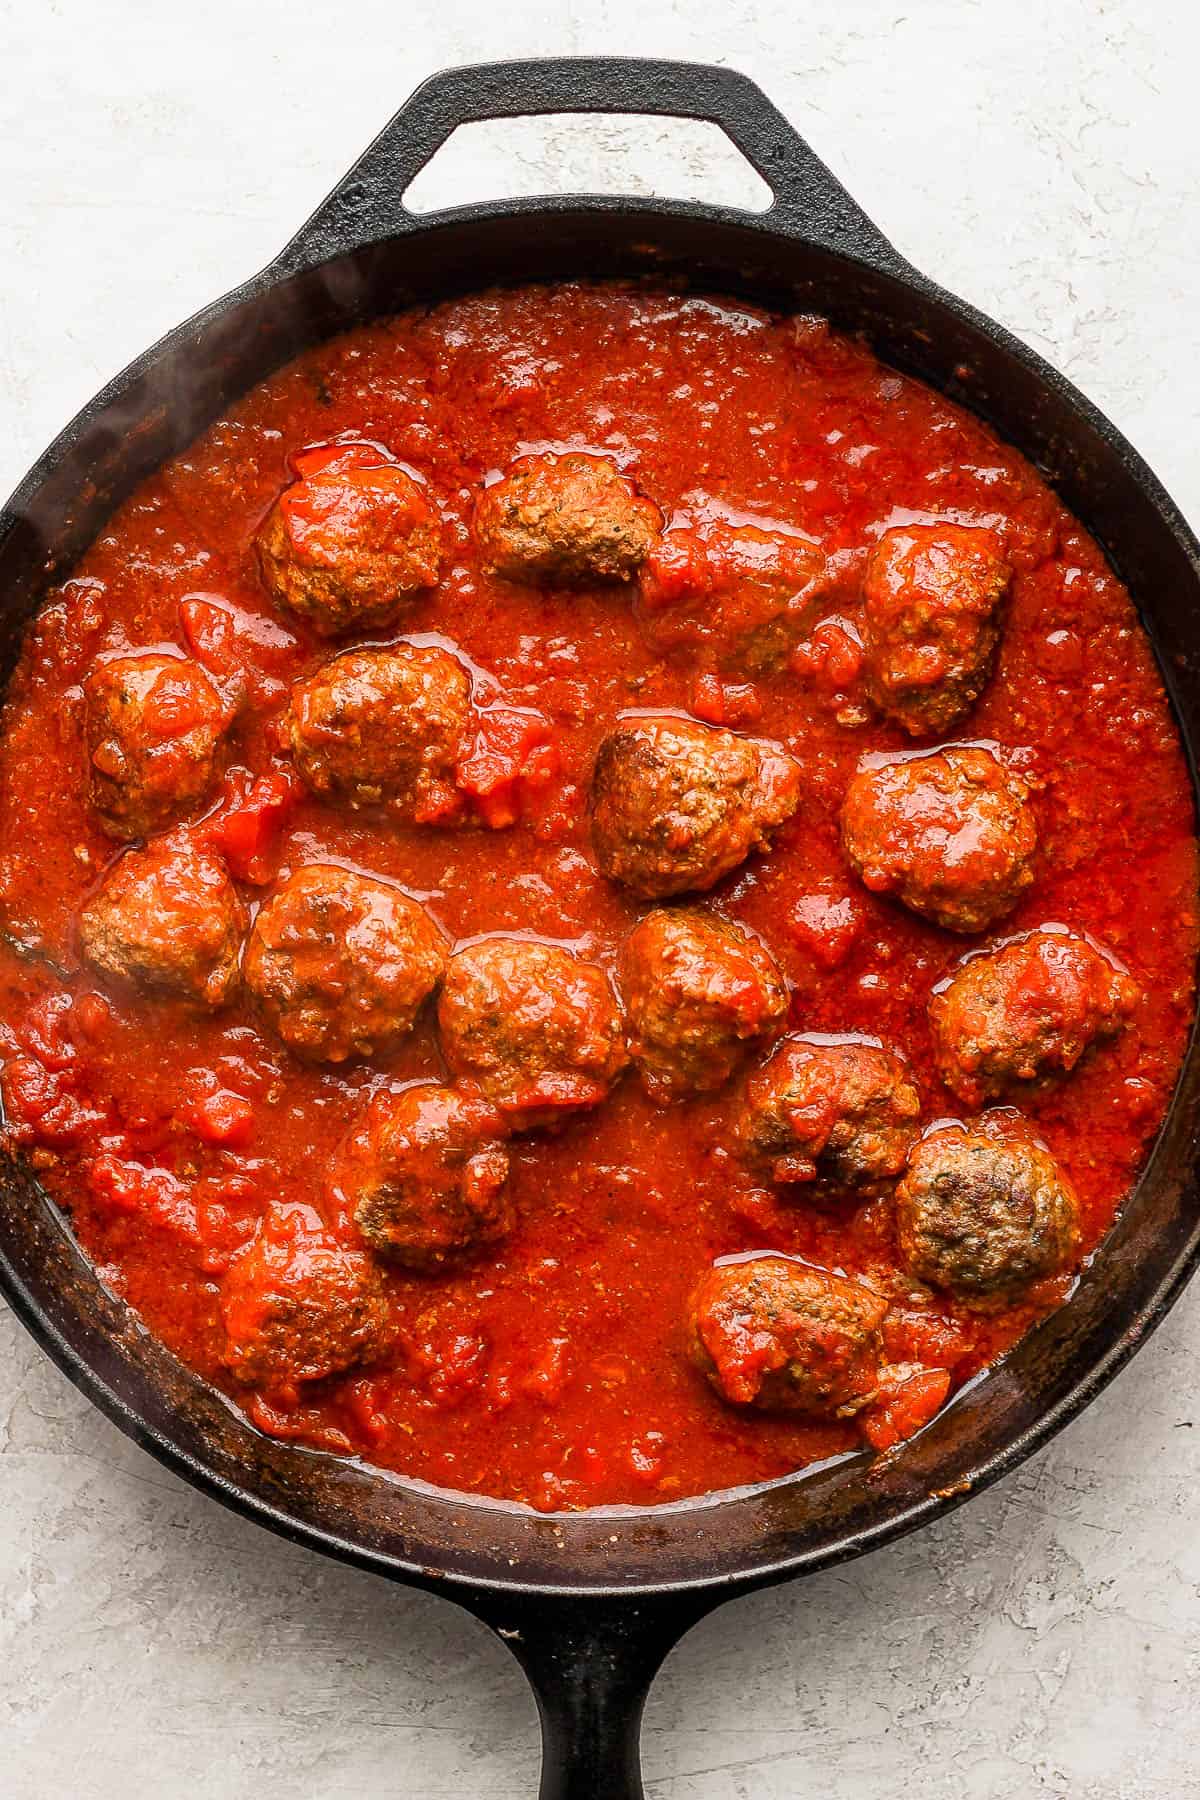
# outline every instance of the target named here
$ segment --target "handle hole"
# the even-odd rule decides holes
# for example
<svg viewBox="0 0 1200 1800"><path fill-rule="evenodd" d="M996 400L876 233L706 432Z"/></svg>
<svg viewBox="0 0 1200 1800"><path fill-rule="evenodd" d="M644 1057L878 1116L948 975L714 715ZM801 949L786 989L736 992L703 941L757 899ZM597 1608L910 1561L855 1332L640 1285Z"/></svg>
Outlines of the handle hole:
<svg viewBox="0 0 1200 1800"><path fill-rule="evenodd" d="M772 191L715 123L640 115L563 114L461 124L420 171L403 197L408 210L420 215L475 201L588 193L683 199L762 213L772 204Z"/></svg>

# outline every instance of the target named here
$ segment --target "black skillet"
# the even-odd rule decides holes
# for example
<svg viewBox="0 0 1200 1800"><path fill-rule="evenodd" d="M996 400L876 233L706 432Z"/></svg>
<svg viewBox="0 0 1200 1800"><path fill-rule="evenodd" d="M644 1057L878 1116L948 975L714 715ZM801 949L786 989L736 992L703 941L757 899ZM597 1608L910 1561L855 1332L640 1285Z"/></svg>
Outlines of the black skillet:
<svg viewBox="0 0 1200 1800"><path fill-rule="evenodd" d="M877 352L986 418L1033 460L1105 546L1142 609L1192 759L1200 711L1200 548L1160 484L1118 431L1058 374L996 324L942 291L904 262L755 85L730 70L676 63L587 58L471 67L439 74L417 91L270 268L163 339L85 406L23 482L0 520L0 642L10 669L28 617L135 484L286 358L363 318L496 282L640 274L779 307L815 310L868 337ZM1070 1301L900 1452L873 1464L865 1455L769 1486L656 1509L544 1516L428 1490L262 1437L152 1340L103 1289L28 1173L13 1165L0 1180L0 1284L18 1315L67 1375L127 1433L191 1483L289 1538L456 1601L501 1633L534 1684L545 1734L541 1800L629 1800L641 1794L637 1731L647 1687L667 1651L696 1620L729 1596L858 1555L940 1515L1024 1459L1097 1394L1169 1308L1192 1270L1200 1245L1194 1142L1200 1110L1200 1060L1193 1040L1170 1113L1136 1193ZM417 218L402 203L411 180L458 125L470 120L559 112L655 114L714 120L767 181L775 201L763 215L687 203L589 197L490 203Z"/></svg>

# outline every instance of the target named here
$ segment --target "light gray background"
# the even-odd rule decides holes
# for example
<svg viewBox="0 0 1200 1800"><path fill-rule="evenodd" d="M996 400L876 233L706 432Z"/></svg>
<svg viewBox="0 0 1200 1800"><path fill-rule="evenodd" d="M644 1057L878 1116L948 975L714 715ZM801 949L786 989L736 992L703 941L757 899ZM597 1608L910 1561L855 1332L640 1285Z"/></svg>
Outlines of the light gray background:
<svg viewBox="0 0 1200 1800"><path fill-rule="evenodd" d="M4 396L0 486L7 490L65 419L119 366L177 320L266 262L420 77L447 62L553 51L633 51L730 61L757 77L910 258L1008 324L1063 368L1127 430L1195 521L1200 518L1200 207L1195 78L1200 32L1192 0L728 0L719 9L670 0L597 0L569 7L385 0L0 0L0 377ZM1041 1796L1127 1800L1200 1794L1195 1687L1200 1670L1200 1416L1200 1293L1192 1293L1110 1393L1020 1473L925 1535L806 1584L739 1601L696 1630L668 1663L647 1711L645 1757L652 1800ZM16 1800L250 1796L526 1800L537 1787L534 1707L504 1649L451 1606L328 1564L273 1539L184 1488L92 1412L5 1315L0 1319L0 1791ZM571 185L740 196L748 184L702 133L572 122L462 137L423 195L428 202Z"/></svg>

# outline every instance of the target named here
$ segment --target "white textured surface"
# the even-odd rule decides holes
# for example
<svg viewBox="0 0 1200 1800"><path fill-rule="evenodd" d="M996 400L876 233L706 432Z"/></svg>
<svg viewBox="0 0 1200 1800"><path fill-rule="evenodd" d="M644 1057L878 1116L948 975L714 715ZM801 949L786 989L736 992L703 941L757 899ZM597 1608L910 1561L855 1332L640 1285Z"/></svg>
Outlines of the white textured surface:
<svg viewBox="0 0 1200 1800"><path fill-rule="evenodd" d="M467 7L457 0L209 1L193 7L142 0L1 0L0 378L5 397L0 483L5 489L99 383L163 329L267 260L421 75L449 62L554 51L635 51L731 61L757 76L910 258L1008 323L1071 374L1131 434L1193 518L1200 518L1200 194L1194 74L1200 35L1192 0L826 0L732 0L720 9L659 0ZM776 1800L811 1792L829 1800L989 1800L996 1795L1128 1800L1199 1795L1196 1683L1200 1670L1200 1420L1190 1427L1200 1376L1200 1294L1191 1294L1109 1394L1027 1468L932 1531L835 1573L736 1603L696 1630L663 1671L647 1714L645 1756L651 1800ZM372 1796L525 1800L537 1787L534 1709L505 1650L454 1608L319 1561L226 1514L154 1465L90 1410L6 1316L0 1320L0 1791L16 1800ZM703 191L704 139L558 124L517 133L506 164L496 134L459 145L440 182L443 198L564 184Z"/></svg>

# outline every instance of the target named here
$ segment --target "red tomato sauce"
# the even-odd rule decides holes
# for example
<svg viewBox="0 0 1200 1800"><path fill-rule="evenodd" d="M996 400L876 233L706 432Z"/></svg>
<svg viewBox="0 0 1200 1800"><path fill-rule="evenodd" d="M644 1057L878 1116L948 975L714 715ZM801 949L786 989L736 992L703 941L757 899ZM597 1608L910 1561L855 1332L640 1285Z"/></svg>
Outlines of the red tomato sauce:
<svg viewBox="0 0 1200 1800"><path fill-rule="evenodd" d="M567 941L608 968L644 907L600 878L589 845L585 796L598 739L628 708L679 709L780 741L801 761L805 797L771 850L721 883L709 903L766 938L791 984L791 1030L874 1035L912 1060L927 1122L960 1110L934 1074L926 1017L928 994L972 945L863 890L845 864L836 822L843 789L863 756L910 746L860 703L853 604L828 609L784 673L733 679L695 656L652 649L626 594L535 590L485 577L473 554L468 520L479 485L526 450L582 447L613 456L669 517L749 519L806 534L853 579L882 528L939 517L1003 530L1015 576L996 673L959 737L998 742L1032 786L1042 848L1037 875L1002 935L1054 920L1092 934L1128 965L1142 991L1131 1029L1021 1106L1077 1186L1090 1253L1129 1192L1170 1096L1192 1015L1198 857L1186 764L1149 646L1127 594L1097 547L1026 462L965 412L811 318L779 319L734 305L614 285L483 294L369 326L308 352L257 388L126 502L35 622L9 694L0 749L0 1005L7 1131L61 1205L103 1278L183 1360L239 1399L258 1428L444 1486L554 1508L661 1501L771 1478L859 1445L855 1426L734 1411L714 1394L686 1356L687 1296L714 1256L772 1247L869 1280L894 1299L884 1333L890 1359L925 1371L877 1407L869 1436L886 1449L1068 1292L1066 1277L993 1314L917 1295L895 1263L890 1201L789 1202L747 1183L727 1147L734 1090L660 1110L628 1075L605 1104L559 1131L512 1140L516 1231L497 1248L450 1274L387 1273L395 1347L387 1363L271 1395L237 1390L221 1358L220 1279L270 1203L302 1201L321 1211L334 1152L380 1086L444 1074L430 1017L388 1057L326 1069L301 1066L239 1006L207 1018L105 986L79 960L76 918L116 853L85 803L79 685L96 656L164 646L195 656L239 708L224 787L192 830L221 853L251 909L277 875L311 861L340 861L396 881L425 903L452 941L503 929ZM442 584L413 603L394 636L449 642L474 665L497 711L470 759L486 829L401 828L309 797L279 753L276 725L291 686L332 648L273 608L258 579L251 542L303 450L343 435L380 444L427 482L448 522L452 547Z"/></svg>

